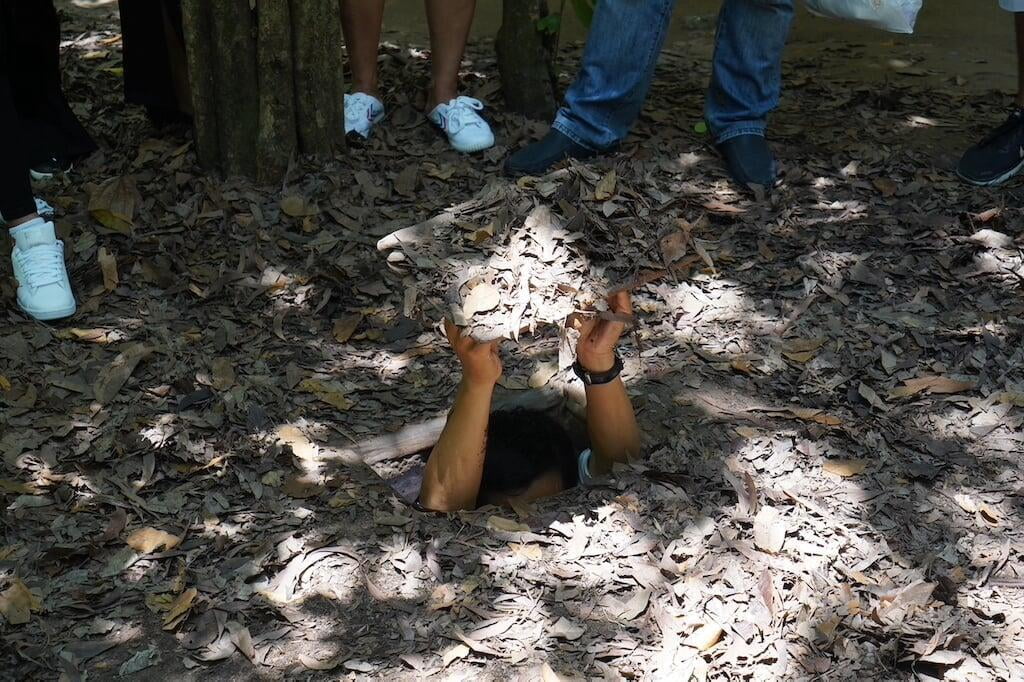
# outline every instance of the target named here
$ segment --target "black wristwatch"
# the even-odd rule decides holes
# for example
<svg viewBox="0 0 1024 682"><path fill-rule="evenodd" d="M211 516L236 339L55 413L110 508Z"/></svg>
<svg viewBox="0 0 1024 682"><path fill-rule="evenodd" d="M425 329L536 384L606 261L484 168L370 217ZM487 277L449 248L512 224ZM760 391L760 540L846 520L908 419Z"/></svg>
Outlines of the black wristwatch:
<svg viewBox="0 0 1024 682"><path fill-rule="evenodd" d="M585 369L578 360L573 365L573 369L575 373L583 382L586 386L592 386L608 384L618 378L623 368L623 363L618 354L615 354L612 368L604 372L591 372Z"/></svg>

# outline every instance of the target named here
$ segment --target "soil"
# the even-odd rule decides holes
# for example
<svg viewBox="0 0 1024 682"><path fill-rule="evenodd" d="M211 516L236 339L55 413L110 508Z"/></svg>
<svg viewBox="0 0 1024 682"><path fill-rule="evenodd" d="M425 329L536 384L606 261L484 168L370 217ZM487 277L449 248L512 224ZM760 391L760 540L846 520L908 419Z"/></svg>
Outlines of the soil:
<svg viewBox="0 0 1024 682"><path fill-rule="evenodd" d="M428 69L421 32L391 32L380 62L390 115L370 141L333 160L300 160L280 188L208 177L195 165L187 129L153 129L139 109L122 104L117 9L110 3L64 3L66 91L103 150L37 192L54 205L81 311L66 323L42 326L7 306L0 338L0 495L4 509L0 553L0 669L8 679L561 679L1014 680L1024 678L1024 350L1024 182L982 190L961 183L950 168L962 150L1004 119L1012 77L1008 32L982 27L989 5L960 17L968 37L926 10L917 39L813 27L802 15L785 66L785 95L769 129L783 172L781 186L754 198L731 186L699 123L712 29L697 21L664 53L646 111L619 153L517 183L499 177L501 159L547 127L502 111L491 44L480 34L470 47L463 87L488 102L499 146L471 158L450 151L420 114ZM505 390L579 394L565 361L557 311L585 304L592 293L632 280L638 323L625 348L626 380L644 431L645 459L599 488L570 491L528 507L432 516L412 511L373 470L349 457L358 443L442 415L450 404L459 371L435 324L452 297L484 282L523 282L527 265L525 331L504 343ZM446 213L425 242L378 251L378 239ZM132 209L121 223L101 211L112 196ZM571 40L560 58L567 79L580 56ZM5 260L0 297L15 300ZM413 465L402 459L378 467L387 476Z"/></svg>

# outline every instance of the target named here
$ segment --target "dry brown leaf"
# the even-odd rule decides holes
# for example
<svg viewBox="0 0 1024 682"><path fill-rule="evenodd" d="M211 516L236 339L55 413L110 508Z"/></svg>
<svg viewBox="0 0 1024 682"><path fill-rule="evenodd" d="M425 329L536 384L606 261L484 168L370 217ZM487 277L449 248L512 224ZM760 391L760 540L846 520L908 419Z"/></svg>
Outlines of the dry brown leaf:
<svg viewBox="0 0 1024 682"><path fill-rule="evenodd" d="M363 314L352 314L341 318L335 319L333 323L333 336L338 343L346 343L353 335L363 319Z"/></svg>
<svg viewBox="0 0 1024 682"><path fill-rule="evenodd" d="M735 370L746 374L750 374L755 370L749 359L742 357L738 357L730 360L730 366Z"/></svg>
<svg viewBox="0 0 1024 682"><path fill-rule="evenodd" d="M817 353L816 351L801 351L795 352L787 351L783 351L783 355L787 358L797 363L804 364L813 359Z"/></svg>
<svg viewBox="0 0 1024 682"><path fill-rule="evenodd" d="M754 519L753 531L755 545L765 551L772 553L778 553L784 544L786 533L786 524L784 518L774 507L763 506Z"/></svg>
<svg viewBox="0 0 1024 682"><path fill-rule="evenodd" d="M659 245L663 259L666 265L670 265L684 257L686 255L690 241L690 234L689 230L677 229L661 238ZM685 223L681 218L679 223Z"/></svg>
<svg viewBox="0 0 1024 682"><path fill-rule="evenodd" d="M295 456L308 461L316 459L319 453L319 449L317 445L310 440L302 430L295 426L291 425L285 425L278 428L276 436L281 443L290 446Z"/></svg>
<svg viewBox="0 0 1024 682"><path fill-rule="evenodd" d="M500 292L493 286L485 282L479 282L465 297L462 304L463 314L468 323L474 315L495 309L501 301Z"/></svg>
<svg viewBox="0 0 1024 682"><path fill-rule="evenodd" d="M309 670L326 671L332 670L340 665L344 659L344 654L339 654L327 659L319 660L305 654L300 653L298 657L301 664Z"/></svg>
<svg viewBox="0 0 1024 682"><path fill-rule="evenodd" d="M896 194L896 193L899 188L896 182L888 178L883 178L879 177L872 180L872 184L876 187L883 197L890 197Z"/></svg>
<svg viewBox="0 0 1024 682"><path fill-rule="evenodd" d="M251 661L255 660L255 651L250 632L246 627L236 621L227 621L226 627L230 635L230 639L237 649Z"/></svg>
<svg viewBox="0 0 1024 682"><path fill-rule="evenodd" d="M636 619L647 609L652 591L649 587L638 591L628 600L622 604L622 608L614 615L627 621Z"/></svg>
<svg viewBox="0 0 1024 682"><path fill-rule="evenodd" d="M992 398L999 403L1013 405L1019 407L1024 407L1024 392L1019 392L1005 391L993 395Z"/></svg>
<svg viewBox="0 0 1024 682"><path fill-rule="evenodd" d="M491 515L487 521L488 529L506 532L531 532L530 526L512 520L497 516Z"/></svg>
<svg viewBox="0 0 1024 682"><path fill-rule="evenodd" d="M32 612L40 611L42 606L40 601L19 578L15 578L13 582L4 592L0 593L0 612L10 625L19 625L29 622Z"/></svg>
<svg viewBox="0 0 1024 682"><path fill-rule="evenodd" d="M567 678L564 678L557 674L547 662L545 662L540 666L539 675L540 682L567 682Z"/></svg>
<svg viewBox="0 0 1024 682"><path fill-rule="evenodd" d="M109 292L114 290L119 283L119 277L116 258L113 254L107 251L105 247L100 247L97 256L103 279L105 291Z"/></svg>
<svg viewBox="0 0 1024 682"><path fill-rule="evenodd" d="M236 378L233 363L229 357L216 357L212 363L213 387L219 390L226 390L230 388L235 384Z"/></svg>
<svg viewBox="0 0 1024 682"><path fill-rule="evenodd" d="M700 651L705 651L711 648L720 641L724 632L722 627L713 623L706 623L697 628L694 632L687 636L683 643L687 646L693 647Z"/></svg>
<svg viewBox="0 0 1024 682"><path fill-rule="evenodd" d="M324 381L316 379L305 379L298 385L298 389L313 394L320 400L342 411L348 410L356 404L346 397L344 388L338 382L330 381Z"/></svg>
<svg viewBox="0 0 1024 682"><path fill-rule="evenodd" d="M163 630L173 630L183 619L183 618L192 607L193 603L198 595L198 590L195 588L189 588L180 594L171 605L166 615L163 620Z"/></svg>
<svg viewBox="0 0 1024 682"><path fill-rule="evenodd" d="M103 533L96 539L97 544L103 544L112 540L120 536L127 524L127 513L125 509L119 507L112 513L107 526Z"/></svg>
<svg viewBox="0 0 1024 682"><path fill-rule="evenodd" d="M32 485L18 481L9 479L0 479L0 492L17 494L36 495L43 493L40 489Z"/></svg>
<svg viewBox="0 0 1024 682"><path fill-rule="evenodd" d="M998 511L988 505L983 503L978 506L977 515L981 520L990 525L999 525L1001 517Z"/></svg>
<svg viewBox="0 0 1024 682"><path fill-rule="evenodd" d="M319 210L315 205L308 202L304 197L297 195L290 195L281 199L280 204L281 210L287 215L294 217L303 217L315 215Z"/></svg>
<svg viewBox="0 0 1024 682"><path fill-rule="evenodd" d="M595 200L600 201L604 201L610 199L615 193L617 178L615 170L613 169L603 176L597 184L595 188L594 195Z"/></svg>
<svg viewBox="0 0 1024 682"><path fill-rule="evenodd" d="M91 193L88 209L90 215L106 228L125 235L131 235L133 226L138 193L133 179L129 177L116 177L93 189Z"/></svg>
<svg viewBox="0 0 1024 682"><path fill-rule="evenodd" d="M282 488L283 492L290 497L298 499L303 499L317 496L323 492L324 488L319 479L309 474L303 474L295 473L286 479Z"/></svg>
<svg viewBox="0 0 1024 682"><path fill-rule="evenodd" d="M115 358L109 365L101 370L93 386L94 395L97 401L102 404L107 404L113 400L135 370L139 363L153 354L153 349L140 343L135 343L119 354Z"/></svg>
<svg viewBox="0 0 1024 682"><path fill-rule="evenodd" d="M842 424L842 420L837 417L822 412L821 410L808 408L786 408L788 413L797 418L805 421L809 421L829 426L838 426Z"/></svg>
<svg viewBox="0 0 1024 682"><path fill-rule="evenodd" d="M150 527L145 527L136 530L131 533L126 540L126 544L136 551L146 554L152 553L158 549L163 549L167 551L174 549L181 542L181 538L175 535Z"/></svg>
<svg viewBox="0 0 1024 682"><path fill-rule="evenodd" d="M976 386L976 382L972 381L954 379L944 376L924 376L906 380L903 386L897 387L890 392L891 397L899 398L908 397L923 392L939 394L953 394L973 390Z"/></svg>
<svg viewBox="0 0 1024 682"><path fill-rule="evenodd" d="M551 637L563 639L569 641L573 641L580 638L584 633L586 629L584 626L572 622L564 617L561 617L549 628L548 633Z"/></svg>
<svg viewBox="0 0 1024 682"><path fill-rule="evenodd" d="M872 388L863 382L860 382L858 386L858 394L873 407L884 412L889 410L888 406Z"/></svg>
<svg viewBox="0 0 1024 682"><path fill-rule="evenodd" d="M543 557L543 550L538 544L530 544L510 543L509 547L513 554L520 556L529 560L540 561Z"/></svg>
<svg viewBox="0 0 1024 682"><path fill-rule="evenodd" d="M451 607L457 602L458 598L455 588L448 583L439 585L432 591L427 603L427 610L431 612L445 609Z"/></svg>
<svg viewBox="0 0 1024 682"><path fill-rule="evenodd" d="M464 658L470 653L470 648L464 644L457 644L445 651L442 655L442 666L446 667L456 660Z"/></svg>
<svg viewBox="0 0 1024 682"><path fill-rule="evenodd" d="M822 468L825 472L842 477L850 477L858 475L864 472L868 464L867 460L859 459L825 459L822 464Z"/></svg>

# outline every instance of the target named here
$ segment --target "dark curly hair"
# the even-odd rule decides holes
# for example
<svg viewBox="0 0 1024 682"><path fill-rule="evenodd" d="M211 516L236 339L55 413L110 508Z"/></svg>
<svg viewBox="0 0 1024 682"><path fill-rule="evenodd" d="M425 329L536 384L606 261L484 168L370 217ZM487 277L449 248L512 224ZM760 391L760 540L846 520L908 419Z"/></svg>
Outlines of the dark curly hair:
<svg viewBox="0 0 1024 682"><path fill-rule="evenodd" d="M577 456L568 432L546 411L520 409L496 411L490 415L484 465L478 499L482 500L491 495L517 495L527 489L533 481L550 472L557 471L560 475L564 489L578 484Z"/></svg>

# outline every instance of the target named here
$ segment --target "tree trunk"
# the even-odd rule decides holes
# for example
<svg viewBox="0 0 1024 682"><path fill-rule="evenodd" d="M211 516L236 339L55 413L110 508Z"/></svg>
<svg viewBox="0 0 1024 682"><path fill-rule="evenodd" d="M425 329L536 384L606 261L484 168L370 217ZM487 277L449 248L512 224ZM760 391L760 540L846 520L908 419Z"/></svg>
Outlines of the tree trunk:
<svg viewBox="0 0 1024 682"><path fill-rule="evenodd" d="M190 82L192 86L196 152L202 166L229 175L243 175L268 183L280 181L296 152L330 156L344 146L342 33L339 0L183 0L182 4Z"/></svg>
<svg viewBox="0 0 1024 682"><path fill-rule="evenodd" d="M503 20L495 42L498 64L506 106L509 110L535 119L552 120L557 107L555 89L553 41L545 39L538 29L538 21L548 14L545 0L503 0Z"/></svg>

